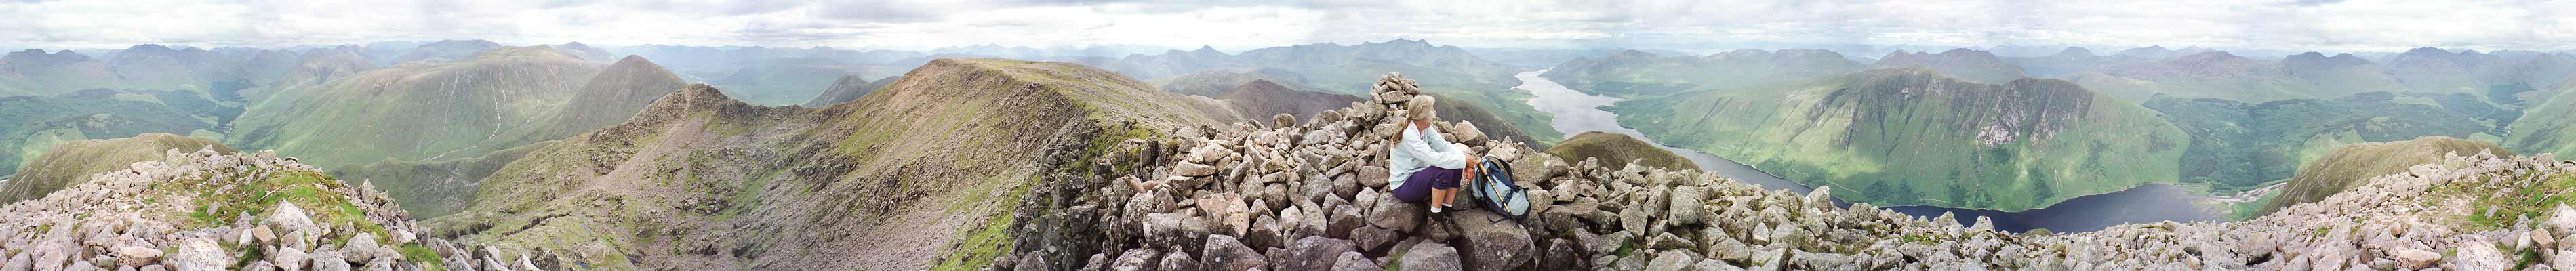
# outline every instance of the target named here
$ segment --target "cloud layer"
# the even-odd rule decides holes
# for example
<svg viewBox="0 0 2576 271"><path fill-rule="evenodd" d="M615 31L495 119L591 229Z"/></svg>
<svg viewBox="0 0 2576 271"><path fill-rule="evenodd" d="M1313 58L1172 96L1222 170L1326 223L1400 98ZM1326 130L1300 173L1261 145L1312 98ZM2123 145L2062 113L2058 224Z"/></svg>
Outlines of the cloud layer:
<svg viewBox="0 0 2576 271"><path fill-rule="evenodd" d="M2388 0L1969 1L1915 0L1807 1L1796 0L1488 1L1119 1L1039 0L980 2L905 0L819 1L583 0L493 1L192 1L138 0L130 1L0 1L0 48L117 48L140 43L264 47L380 41L480 38L511 44L554 43L720 45L913 49L985 44L1040 46L1119 44L1189 48L1205 45L1233 49L1325 42L1349 43L1423 37L1439 43L1481 47L1682 47L1745 43L1811 44L2022 45L2073 44L2116 46L2158 45L2301 50L2390 51L2429 46L2478 49L2576 50L2576 2L2557 0L2392 1Z"/></svg>

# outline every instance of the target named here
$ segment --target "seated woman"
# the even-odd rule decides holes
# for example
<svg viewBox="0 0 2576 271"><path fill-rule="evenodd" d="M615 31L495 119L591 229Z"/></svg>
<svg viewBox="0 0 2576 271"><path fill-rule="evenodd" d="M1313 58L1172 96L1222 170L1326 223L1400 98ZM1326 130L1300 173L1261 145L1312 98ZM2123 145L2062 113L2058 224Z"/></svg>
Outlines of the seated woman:
<svg viewBox="0 0 2576 271"><path fill-rule="evenodd" d="M1430 199L1431 213L1440 213L1446 207L1451 207L1461 180L1467 176L1473 176L1475 163L1470 162L1473 158L1465 146L1447 141L1430 125L1439 121L1433 107L1435 99L1427 95L1420 95L1409 100L1403 111L1407 120L1395 146L1391 147L1389 166L1390 172L1389 189L1397 199L1407 202L1422 202Z"/></svg>

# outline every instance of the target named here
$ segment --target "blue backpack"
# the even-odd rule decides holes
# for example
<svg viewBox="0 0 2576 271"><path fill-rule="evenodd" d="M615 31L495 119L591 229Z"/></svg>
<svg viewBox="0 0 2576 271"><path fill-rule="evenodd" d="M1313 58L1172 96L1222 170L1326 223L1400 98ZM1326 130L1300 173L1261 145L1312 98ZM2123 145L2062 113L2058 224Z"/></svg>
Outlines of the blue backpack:
<svg viewBox="0 0 2576 271"><path fill-rule="evenodd" d="M1517 221L1527 217L1530 206L1527 190L1518 186L1513 178L1511 165L1490 155L1478 159L1479 171L1472 178L1475 182L1470 190L1481 206L1498 214Z"/></svg>

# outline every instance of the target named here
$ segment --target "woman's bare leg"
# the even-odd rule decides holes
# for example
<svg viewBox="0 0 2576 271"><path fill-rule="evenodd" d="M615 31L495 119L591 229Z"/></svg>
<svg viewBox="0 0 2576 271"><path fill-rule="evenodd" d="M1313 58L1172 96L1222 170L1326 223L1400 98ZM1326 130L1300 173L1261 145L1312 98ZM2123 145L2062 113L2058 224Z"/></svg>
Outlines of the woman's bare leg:
<svg viewBox="0 0 2576 271"><path fill-rule="evenodd" d="M1431 201L1434 206L1443 206L1448 205L1449 199L1454 195L1450 192L1455 189L1435 189L1433 192L1433 198Z"/></svg>

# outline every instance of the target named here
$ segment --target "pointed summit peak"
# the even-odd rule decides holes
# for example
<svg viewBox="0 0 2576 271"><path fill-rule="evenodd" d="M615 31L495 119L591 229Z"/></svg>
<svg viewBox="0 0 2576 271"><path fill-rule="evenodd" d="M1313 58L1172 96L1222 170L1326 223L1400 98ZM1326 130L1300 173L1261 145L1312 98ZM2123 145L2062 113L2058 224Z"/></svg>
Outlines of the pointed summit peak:
<svg viewBox="0 0 2576 271"><path fill-rule="evenodd" d="M2449 54L2450 52L2439 48L2431 47L2418 47L2405 52L2402 54Z"/></svg>
<svg viewBox="0 0 2576 271"><path fill-rule="evenodd" d="M694 103L714 101L734 101L718 89L712 86L702 83L693 83L688 86L684 87L665 96L661 99L671 102Z"/></svg>
<svg viewBox="0 0 2576 271"><path fill-rule="evenodd" d="M1623 50L1608 56L1612 59L1640 59L1657 57L1657 55L1647 52L1636 50Z"/></svg>
<svg viewBox="0 0 2576 271"><path fill-rule="evenodd" d="M2095 53L2086 48L2069 46L2054 55L2057 56L2085 56L2083 57L2097 56Z"/></svg>
<svg viewBox="0 0 2576 271"><path fill-rule="evenodd" d="M641 65L656 65L651 61L639 55L629 55L621 58L615 62L612 66Z"/></svg>
<svg viewBox="0 0 2576 271"><path fill-rule="evenodd" d="M1195 53L1216 53L1217 51L1208 45L1201 45L1203 46L1191 52Z"/></svg>
<svg viewBox="0 0 2576 271"><path fill-rule="evenodd" d="M130 52L137 51L175 51L174 49L158 44L141 44L137 45L131 46L125 50Z"/></svg>

